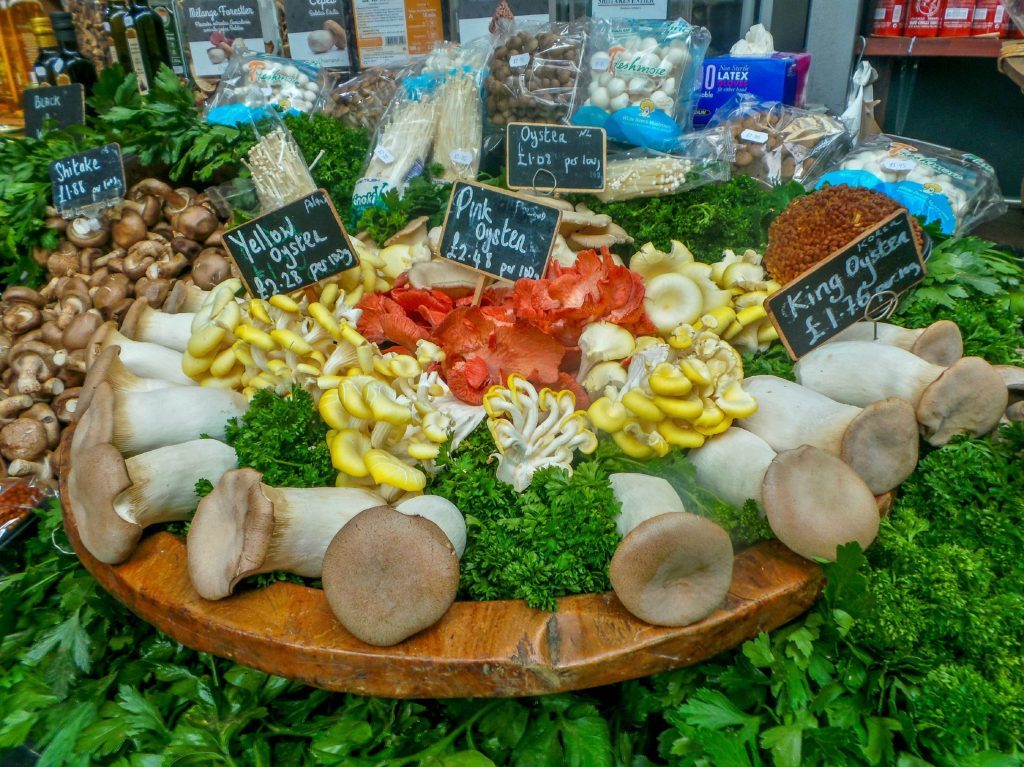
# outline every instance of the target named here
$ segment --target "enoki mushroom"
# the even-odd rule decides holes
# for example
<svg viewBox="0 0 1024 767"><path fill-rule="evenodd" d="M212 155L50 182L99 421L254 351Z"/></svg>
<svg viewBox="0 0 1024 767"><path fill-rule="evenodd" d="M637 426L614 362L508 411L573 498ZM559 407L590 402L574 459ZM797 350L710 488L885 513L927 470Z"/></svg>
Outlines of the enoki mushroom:
<svg viewBox="0 0 1024 767"><path fill-rule="evenodd" d="M316 191L316 186L297 147L282 129L278 128L261 138L248 154L249 161L245 163L251 172L253 182L264 212L273 210Z"/></svg>
<svg viewBox="0 0 1024 767"><path fill-rule="evenodd" d="M601 200L608 202L639 197L660 196L674 193L687 183L689 173L694 164L687 159L665 156L660 157L634 158L608 162L606 168L606 191L595 195Z"/></svg>
<svg viewBox="0 0 1024 767"><path fill-rule="evenodd" d="M440 88L438 99L439 113L437 136L433 152L433 161L442 165L444 169L442 176L445 180L475 180L478 170L482 137L482 120L480 106L480 88L475 76L468 73L458 73L449 77Z"/></svg>

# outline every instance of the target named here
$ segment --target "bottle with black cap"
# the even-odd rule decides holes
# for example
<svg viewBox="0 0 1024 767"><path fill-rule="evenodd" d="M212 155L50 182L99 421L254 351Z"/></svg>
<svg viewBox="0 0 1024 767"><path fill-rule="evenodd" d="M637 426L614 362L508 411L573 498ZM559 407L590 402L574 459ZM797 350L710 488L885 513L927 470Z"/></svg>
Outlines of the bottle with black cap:
<svg viewBox="0 0 1024 767"><path fill-rule="evenodd" d="M50 68L54 84L79 83L83 85L86 96L90 95L97 78L96 70L93 62L81 54L79 50L72 15L65 12L55 12L50 14L50 19L60 52L59 58L51 62Z"/></svg>
<svg viewBox="0 0 1024 767"><path fill-rule="evenodd" d="M29 73L30 80L37 86L54 85L59 83L53 82L50 65L51 61L60 58L60 50L49 19L44 16L38 16L30 19L29 26L35 38L35 45L37 54Z"/></svg>

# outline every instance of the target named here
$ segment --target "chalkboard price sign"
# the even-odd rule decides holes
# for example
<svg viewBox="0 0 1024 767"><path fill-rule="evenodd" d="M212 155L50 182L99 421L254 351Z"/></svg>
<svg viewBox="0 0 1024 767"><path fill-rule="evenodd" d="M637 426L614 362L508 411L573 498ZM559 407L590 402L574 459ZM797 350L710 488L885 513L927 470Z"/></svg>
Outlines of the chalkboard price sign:
<svg viewBox="0 0 1024 767"><path fill-rule="evenodd" d="M560 192L579 192L604 191L607 148L606 132L601 128L566 126L549 124L509 123L507 127L507 183L510 188L548 190L553 187Z"/></svg>
<svg viewBox="0 0 1024 767"><path fill-rule="evenodd" d="M790 283L768 298L765 303L769 316L792 358L797 359L825 342L845 328L864 318L867 307L878 307L883 294L900 294L924 278L925 268L907 212L897 212Z"/></svg>
<svg viewBox="0 0 1024 767"><path fill-rule="evenodd" d="M22 99L25 118L25 134L37 138L41 136L46 121L53 121L55 129L61 129L73 125L83 125L85 116L84 89L80 82L61 86L28 88L23 91Z"/></svg>
<svg viewBox="0 0 1024 767"><path fill-rule="evenodd" d="M330 199L323 189L311 194L226 232L223 240L250 294L265 299L274 295L296 291L358 265L358 259Z"/></svg>
<svg viewBox="0 0 1024 767"><path fill-rule="evenodd" d="M125 178L120 147L116 144L110 144L62 158L51 163L49 167L54 205L63 213L71 213L92 207L114 204L125 195Z"/></svg>
<svg viewBox="0 0 1024 767"><path fill-rule="evenodd" d="M471 182L458 182L454 184L441 240L440 253L444 257L496 278L514 281L521 278L540 278L544 274L561 218L560 209L513 194Z"/></svg>

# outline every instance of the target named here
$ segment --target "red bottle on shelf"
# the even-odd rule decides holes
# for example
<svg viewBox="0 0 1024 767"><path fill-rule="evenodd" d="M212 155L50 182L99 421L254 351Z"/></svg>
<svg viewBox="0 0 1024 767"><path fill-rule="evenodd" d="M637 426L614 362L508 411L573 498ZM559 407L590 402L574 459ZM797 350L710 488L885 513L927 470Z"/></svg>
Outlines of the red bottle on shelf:
<svg viewBox="0 0 1024 767"><path fill-rule="evenodd" d="M909 36L924 37L936 37L939 33L945 4L944 0L910 0L909 14L904 34Z"/></svg>
<svg viewBox="0 0 1024 767"><path fill-rule="evenodd" d="M972 31L972 36L999 36L1004 20L1007 15L1001 0L977 0L973 16Z"/></svg>
<svg viewBox="0 0 1024 767"><path fill-rule="evenodd" d="M943 13L939 37L967 37L971 35L974 10L976 5L975 0L947 0Z"/></svg>
<svg viewBox="0 0 1024 767"><path fill-rule="evenodd" d="M907 16L907 9L909 0L876 0L871 32L874 36L893 37L902 35L905 27Z"/></svg>

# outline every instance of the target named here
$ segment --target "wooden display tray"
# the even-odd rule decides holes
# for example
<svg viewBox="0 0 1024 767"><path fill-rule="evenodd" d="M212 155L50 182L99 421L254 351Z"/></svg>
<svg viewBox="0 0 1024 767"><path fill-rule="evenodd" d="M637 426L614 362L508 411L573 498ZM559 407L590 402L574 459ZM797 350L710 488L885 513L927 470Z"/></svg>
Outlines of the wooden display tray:
<svg viewBox="0 0 1024 767"><path fill-rule="evenodd" d="M682 628L654 627L629 615L612 592L561 598L555 614L528 608L523 601L456 602L436 625L396 646L376 647L359 642L336 621L321 590L282 581L260 589L245 589L224 601L208 601L197 595L188 578L185 541L164 531L145 536L130 560L114 567L100 563L83 548L74 520L66 480L70 466L67 457L73 427L64 431L60 452L60 488L65 532L83 564L102 586L135 614L188 647L324 689L391 698L504 697L548 694L609 684L695 664L798 617L814 603L823 585L822 569L774 541L758 544L736 554L732 586L723 607L701 622Z"/></svg>

